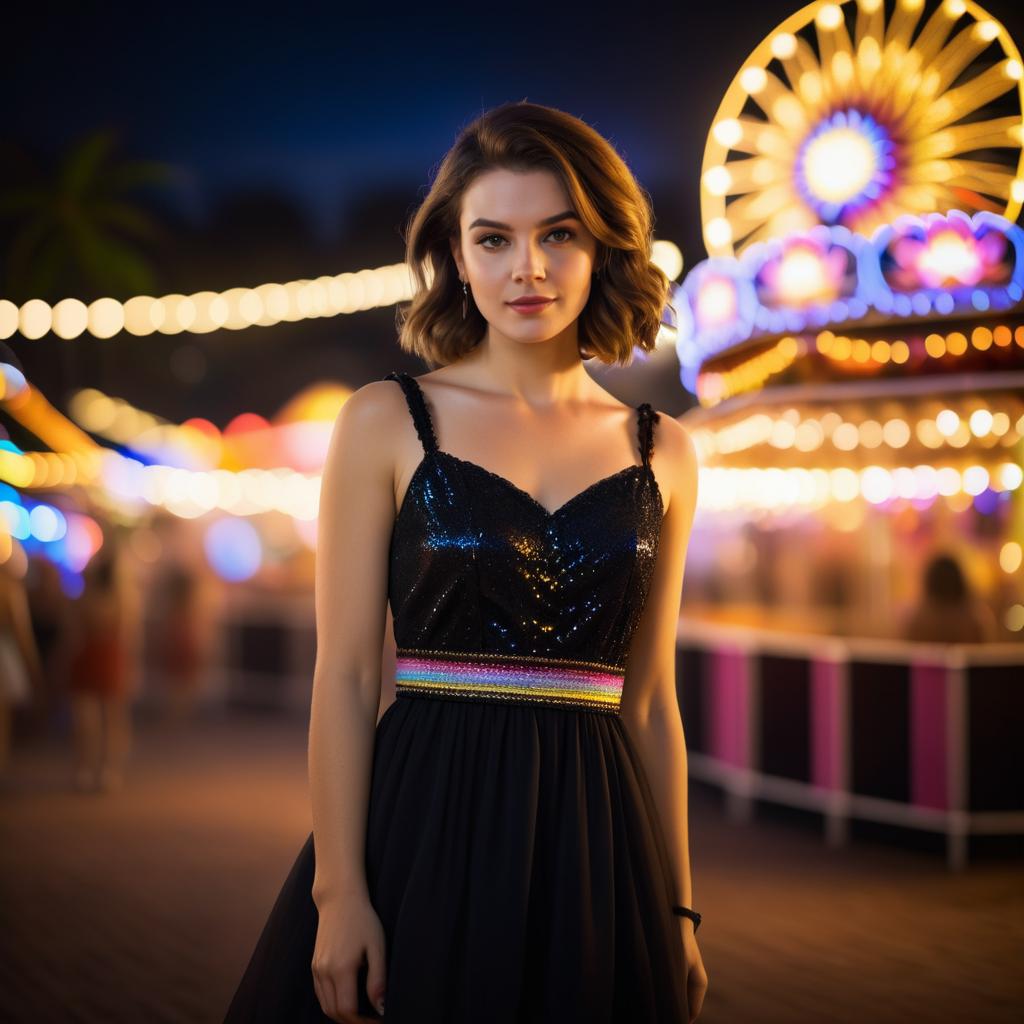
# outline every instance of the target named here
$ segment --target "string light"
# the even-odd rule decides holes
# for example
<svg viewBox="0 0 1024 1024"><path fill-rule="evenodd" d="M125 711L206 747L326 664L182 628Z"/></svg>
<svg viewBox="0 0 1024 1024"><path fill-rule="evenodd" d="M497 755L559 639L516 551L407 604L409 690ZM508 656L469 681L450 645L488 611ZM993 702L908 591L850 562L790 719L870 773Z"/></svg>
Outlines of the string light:
<svg viewBox="0 0 1024 1024"><path fill-rule="evenodd" d="M1013 447L1024 439L1024 399L1006 394L984 402L979 398L966 398L957 406L946 405L931 415L919 415L913 419L906 411L899 412L908 402L894 401L890 403L892 413L881 420L862 415L860 405L831 405L827 410L811 413L792 408L782 413L758 412L719 424L704 424L701 409L686 414L680 419L688 428L704 465L713 464L718 457L726 457L768 446L780 451L809 452L828 448L845 453L882 449L899 451L916 442L929 451L962 449L972 444L988 449Z"/></svg>
<svg viewBox="0 0 1024 1024"><path fill-rule="evenodd" d="M758 348L749 355L731 357L737 360L727 369L702 368L696 379L696 394L702 406L711 407L737 395L759 390L783 377L793 364L800 361L802 371L807 371L809 358L817 354L832 370L856 372L858 376L873 374L887 366L900 367L915 358L936 362L965 359L980 353L1008 354L1017 349L1024 350L1024 325L999 324L972 328L970 336L959 330L951 330L944 334L934 331L915 338L869 339L825 329L809 338L803 335L785 335Z"/></svg>
<svg viewBox="0 0 1024 1024"><path fill-rule="evenodd" d="M702 512L765 511L793 510L814 511L836 503L848 503L859 499L869 505L882 505L894 500L908 501L926 507L942 497L957 505L961 498L974 498L988 489L1001 496L1021 487L1020 465L1006 462L990 468L970 463L961 467L922 464L888 467L873 465L857 469L845 467L778 467L758 468L702 467L699 476L700 508Z"/></svg>
<svg viewBox="0 0 1024 1024"><path fill-rule="evenodd" d="M232 330L355 313L411 300L415 286L408 264L403 263L280 284L270 283L251 288L235 287L223 292L201 291L189 295L172 294L161 297L137 296L123 302L110 298L100 298L87 305L76 298L65 298L52 307L41 299L32 299L19 306L9 300L0 299L0 340L19 334L30 341L41 338L51 331L63 340L72 340L87 333L99 338L110 338L122 332L141 338L158 332L167 335L182 333L203 334L223 329ZM655 240L652 249L652 261L674 282L683 268L681 249L669 240Z"/></svg>

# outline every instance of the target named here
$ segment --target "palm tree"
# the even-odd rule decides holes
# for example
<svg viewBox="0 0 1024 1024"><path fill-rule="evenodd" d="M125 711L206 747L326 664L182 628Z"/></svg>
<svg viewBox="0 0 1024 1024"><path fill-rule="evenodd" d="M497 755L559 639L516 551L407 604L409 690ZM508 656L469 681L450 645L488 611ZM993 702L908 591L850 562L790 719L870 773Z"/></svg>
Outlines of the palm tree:
<svg viewBox="0 0 1024 1024"><path fill-rule="evenodd" d="M14 222L8 234L5 296L19 303L34 297L54 301L71 296L87 301L105 294L118 298L154 293L155 271L139 243L154 242L160 237L160 228L132 197L142 188L167 185L176 175L171 165L149 160L119 160L114 153L114 133L103 128L84 137L56 162L56 167L40 172L29 166L20 176L22 183L10 182L0 193L0 222Z"/></svg>

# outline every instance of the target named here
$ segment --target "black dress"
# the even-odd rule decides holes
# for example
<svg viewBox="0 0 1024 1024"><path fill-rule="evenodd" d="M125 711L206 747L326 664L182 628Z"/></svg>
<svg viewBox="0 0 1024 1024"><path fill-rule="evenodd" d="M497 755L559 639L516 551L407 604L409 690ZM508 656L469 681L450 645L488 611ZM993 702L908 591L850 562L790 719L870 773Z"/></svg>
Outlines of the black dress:
<svg viewBox="0 0 1024 1024"><path fill-rule="evenodd" d="M424 450L394 524L390 550L389 591L397 650L396 698L377 725L368 811L365 865L369 895L386 935L385 1020L394 1024L686 1024L688 1013L680 922L669 909L675 898L665 838L642 764L618 712L630 642L649 592L663 517L662 495L650 466L656 413L646 402L637 409L640 461L595 482L553 512L499 474L438 449L424 394L413 376L390 373L403 389ZM280 892L224 1022L324 1022L310 970L319 918L311 895L315 848L310 834ZM366 964L358 979L359 1014L378 1018L365 993Z"/></svg>

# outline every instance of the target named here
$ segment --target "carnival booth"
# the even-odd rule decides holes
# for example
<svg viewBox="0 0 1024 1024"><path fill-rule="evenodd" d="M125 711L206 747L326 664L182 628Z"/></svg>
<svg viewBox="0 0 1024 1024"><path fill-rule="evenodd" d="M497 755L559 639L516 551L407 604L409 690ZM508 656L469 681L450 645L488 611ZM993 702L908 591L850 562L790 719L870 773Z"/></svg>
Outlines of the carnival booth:
<svg viewBox="0 0 1024 1024"><path fill-rule="evenodd" d="M700 203L708 258L693 267L674 293L682 380L699 402L684 418L701 455L700 506L688 562L679 650L679 685L693 776L720 787L739 816L767 800L820 815L830 841L843 842L858 821L892 826L897 835L943 836L950 866L963 866L977 848L1024 837L1024 589L1022 584L1024 408L1024 235L1016 223L1023 199L1020 53L1002 26L974 3L862 2L809 4L758 44L729 87L713 121L703 160Z"/></svg>

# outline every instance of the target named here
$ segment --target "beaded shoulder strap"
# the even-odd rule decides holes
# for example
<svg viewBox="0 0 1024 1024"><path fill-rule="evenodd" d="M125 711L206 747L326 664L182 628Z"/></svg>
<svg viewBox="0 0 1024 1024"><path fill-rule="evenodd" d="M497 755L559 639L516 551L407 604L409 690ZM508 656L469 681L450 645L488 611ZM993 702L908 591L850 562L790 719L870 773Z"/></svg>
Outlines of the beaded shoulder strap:
<svg viewBox="0 0 1024 1024"><path fill-rule="evenodd" d="M649 466L654 447L653 443L654 427L661 417L650 404L646 402L637 407L638 436L642 461L644 466Z"/></svg>
<svg viewBox="0 0 1024 1024"><path fill-rule="evenodd" d="M403 389L409 409L419 437L424 449L428 453L436 451L438 447L429 411L427 407L423 393L417 381L409 374L399 371L392 371L384 378L397 381Z"/></svg>

